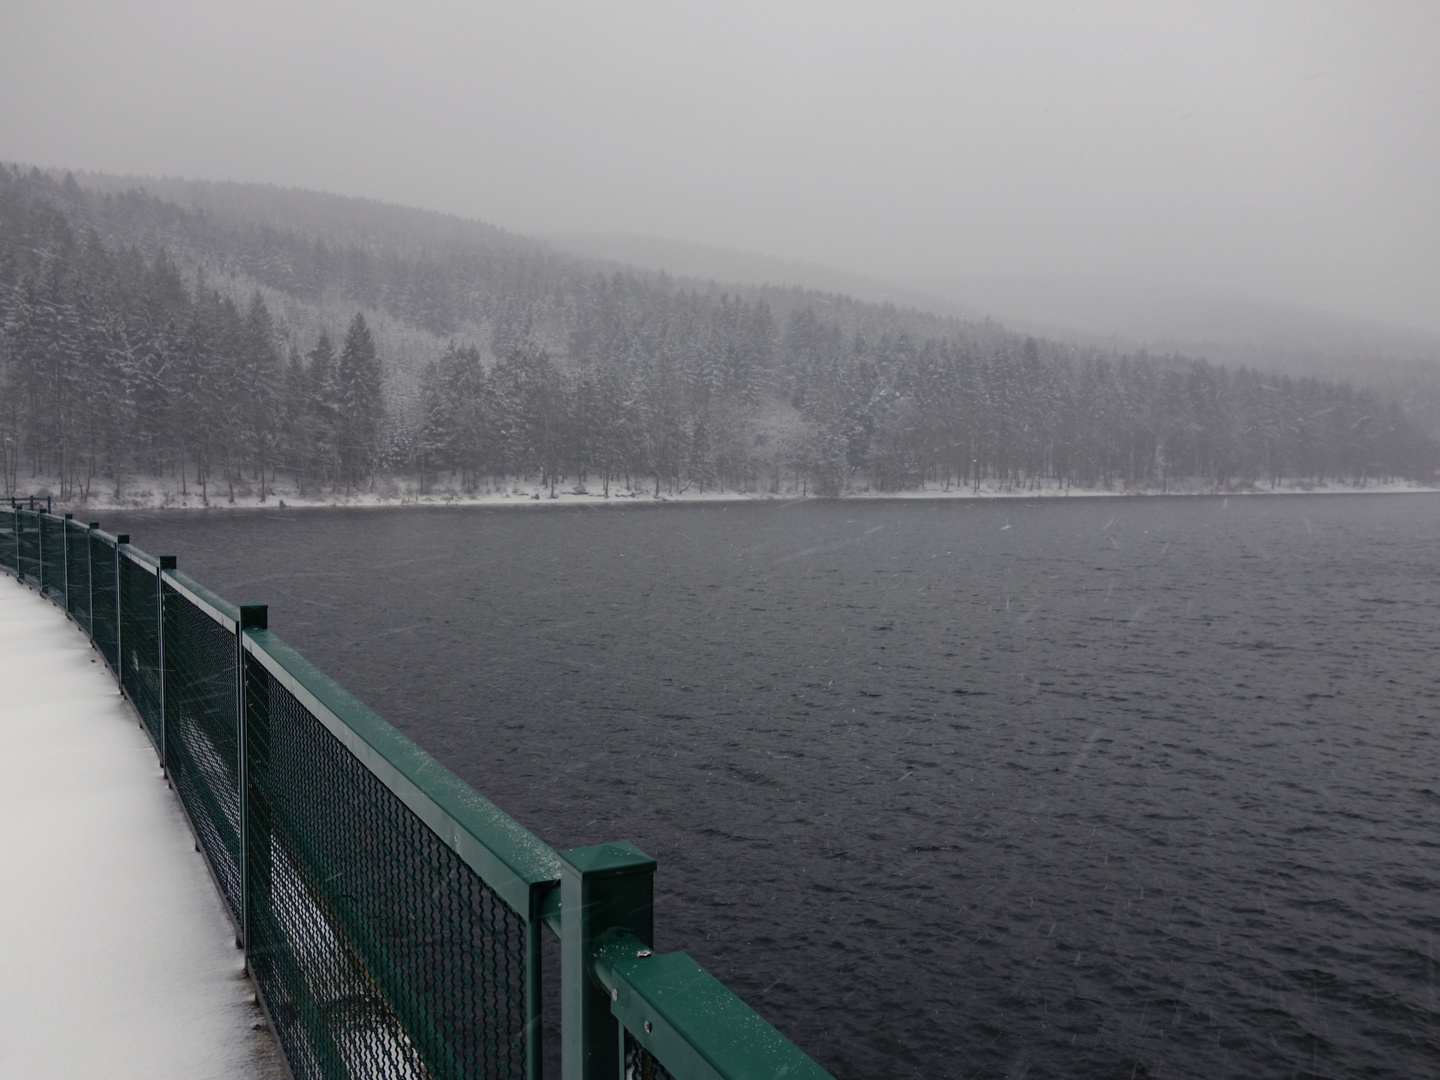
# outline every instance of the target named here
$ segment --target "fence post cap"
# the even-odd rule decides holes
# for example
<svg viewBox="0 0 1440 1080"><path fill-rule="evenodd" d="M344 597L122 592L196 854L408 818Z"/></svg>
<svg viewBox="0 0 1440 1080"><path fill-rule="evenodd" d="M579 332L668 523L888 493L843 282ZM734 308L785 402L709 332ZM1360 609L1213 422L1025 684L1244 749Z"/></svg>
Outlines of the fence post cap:
<svg viewBox="0 0 1440 1080"><path fill-rule="evenodd" d="M173 554L159 556L159 564L161 570L172 570L177 569L177 556Z"/></svg>
<svg viewBox="0 0 1440 1080"><path fill-rule="evenodd" d="M126 533L118 533L115 537L117 545L128 545L130 542L130 534Z"/></svg>
<svg viewBox="0 0 1440 1080"><path fill-rule="evenodd" d="M656 869L656 860L628 841L613 842L565 850L557 852L564 868L568 868L586 878L601 876L622 876L639 873L653 873Z"/></svg>
<svg viewBox="0 0 1440 1080"><path fill-rule="evenodd" d="M92 530L99 529L101 523L97 521L93 521L88 523L87 528Z"/></svg>
<svg viewBox="0 0 1440 1080"><path fill-rule="evenodd" d="M241 630L256 629L268 629L268 604L241 604L239 608L239 624Z"/></svg>

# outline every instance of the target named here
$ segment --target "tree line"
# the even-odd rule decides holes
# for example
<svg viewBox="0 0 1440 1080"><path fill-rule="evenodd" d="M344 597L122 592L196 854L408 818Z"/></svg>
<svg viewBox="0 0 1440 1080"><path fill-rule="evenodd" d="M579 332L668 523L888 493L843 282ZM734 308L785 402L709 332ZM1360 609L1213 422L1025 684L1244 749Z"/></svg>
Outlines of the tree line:
<svg viewBox="0 0 1440 1080"><path fill-rule="evenodd" d="M534 254L507 240L493 251L473 246L442 261L426 250L347 248L342 240L215 223L142 195L99 197L39 172L0 168L0 463L7 495L33 476L53 479L63 500L85 500L102 484L118 496L127 479L151 477L209 499L269 488L284 473L307 494L364 490L382 473L404 473L427 489L479 490L523 481L609 492L699 489L837 494L859 487L895 492L924 484L955 488L1222 486L1433 477L1437 445L1398 408L1339 382L1271 376L1175 357L1117 355L1009 334L991 324L957 324L792 290L728 291ZM312 252L330 269L287 291L261 273L210 276L224 253L265 264L266 243L282 253ZM296 304L352 304L345 332L304 341L276 320L258 285ZM403 350L371 329L376 313L401 326L455 331L407 381ZM348 291L346 272L363 279L366 296ZM195 257L200 234L210 262Z"/></svg>
<svg viewBox="0 0 1440 1080"><path fill-rule="evenodd" d="M306 361L292 353L287 364L274 320L258 292L243 306L202 282L190 287L163 250L149 260L135 247L110 250L93 230L77 238L61 210L81 197L72 183L52 192L59 200L34 197L47 188L39 176L20 183L13 174L0 188L0 459L6 493L15 493L26 474L55 480L61 500L87 500L98 483L110 484L117 499L127 475L173 477L183 493L194 487L206 501L217 492L232 500L237 486L270 478L304 454L302 467L320 482L352 488L368 480L377 464L384 413L377 348L362 315L355 315L338 353L323 336Z"/></svg>

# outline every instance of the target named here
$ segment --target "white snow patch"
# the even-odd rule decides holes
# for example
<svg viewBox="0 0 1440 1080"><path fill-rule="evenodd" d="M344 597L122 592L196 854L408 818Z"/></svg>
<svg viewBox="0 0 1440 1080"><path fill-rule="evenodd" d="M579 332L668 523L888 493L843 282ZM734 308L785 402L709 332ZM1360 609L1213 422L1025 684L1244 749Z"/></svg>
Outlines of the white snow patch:
<svg viewBox="0 0 1440 1080"><path fill-rule="evenodd" d="M512 481L483 485L479 492L463 492L447 474L423 491L413 478L383 477L361 491L300 494L292 478L283 476L271 484L263 503L255 486L239 487L232 502L222 485L204 501L193 485L182 495L174 478L130 478L115 499L113 486L96 484L88 501L53 499L53 512L72 511L83 520L105 510L162 509L271 509L317 507L479 506L527 506L582 505L595 508L662 502L696 503L789 502L817 498L788 479L780 492L701 489L692 483L677 491L663 485L656 496L653 481L636 480L631 488L613 481L607 498L597 480L581 486L572 481L557 487L553 497L548 488L534 482ZM961 483L946 487L936 483L899 491L877 491L860 481L846 486L841 498L876 500L943 500L1220 495L1437 493L1440 487L1402 480L1368 481L1361 486L1339 480L1325 483L1290 481L1278 487L1240 483L1219 486L1196 483L1169 484L1165 489L1155 486L1070 487L1048 480L1031 484L1004 484L989 479L976 488ZM20 484L19 496L35 495L43 498L61 490L54 478L32 477Z"/></svg>
<svg viewBox="0 0 1440 1080"><path fill-rule="evenodd" d="M151 745L89 640L57 607L8 575L0 578L0 868L0 1076L20 1078L266 1078L284 1076L276 1047L254 1002L230 924L176 798L168 788Z"/></svg>

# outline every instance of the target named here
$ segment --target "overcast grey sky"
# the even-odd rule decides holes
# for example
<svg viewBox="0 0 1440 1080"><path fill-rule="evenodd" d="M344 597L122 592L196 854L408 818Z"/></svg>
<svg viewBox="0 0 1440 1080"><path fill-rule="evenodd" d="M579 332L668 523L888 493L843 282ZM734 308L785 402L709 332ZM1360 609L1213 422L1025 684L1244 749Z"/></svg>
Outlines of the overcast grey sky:
<svg viewBox="0 0 1440 1080"><path fill-rule="evenodd" d="M0 160L121 172L269 182L360 195L475 216L516 230L642 233L731 247L889 277L1063 272L1173 281L1440 329L1440 3L1373 0L1345 3L1198 2L784 3L410 1L405 3L0 0Z"/></svg>

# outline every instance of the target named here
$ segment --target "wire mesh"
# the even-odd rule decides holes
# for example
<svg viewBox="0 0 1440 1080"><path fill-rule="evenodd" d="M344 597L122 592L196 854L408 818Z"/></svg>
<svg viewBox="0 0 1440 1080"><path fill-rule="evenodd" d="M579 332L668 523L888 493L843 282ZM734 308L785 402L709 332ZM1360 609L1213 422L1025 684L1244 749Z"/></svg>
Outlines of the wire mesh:
<svg viewBox="0 0 1440 1080"><path fill-rule="evenodd" d="M12 508L0 509L0 566L18 574L18 553L16 549L16 522L17 512Z"/></svg>
<svg viewBox="0 0 1440 1080"><path fill-rule="evenodd" d="M66 534L67 581L66 598L66 608L87 633L92 633L90 617L89 542L86 530L72 523L67 525Z"/></svg>
<svg viewBox="0 0 1440 1080"><path fill-rule="evenodd" d="M523 1077L526 1069L525 922L285 688L253 660L247 663L249 801L247 847L250 899L249 952L252 971L270 1007L275 1029L297 1080L313 1077Z"/></svg>
<svg viewBox="0 0 1440 1080"><path fill-rule="evenodd" d="M122 554L119 561L120 613L121 683L157 748L161 741L161 713L157 594L158 584L155 569L138 563Z"/></svg>
<svg viewBox="0 0 1440 1080"><path fill-rule="evenodd" d="M42 593L60 603L64 604L66 563L65 556L65 519L47 514L39 515L38 524L40 535L40 552L41 556L40 579Z"/></svg>
<svg viewBox="0 0 1440 1080"><path fill-rule="evenodd" d="M115 548L98 534L90 533L90 558L92 621L92 638L112 672L119 673L116 556Z"/></svg>
<svg viewBox="0 0 1440 1080"><path fill-rule="evenodd" d="M38 514L27 511L16 511L16 527L18 531L18 573L22 579L30 584L38 586L40 582L40 536L38 524Z"/></svg>
<svg viewBox="0 0 1440 1080"><path fill-rule="evenodd" d="M628 1029L624 1031L624 1080L675 1080L671 1073L661 1064L657 1058L641 1045Z"/></svg>
<svg viewBox="0 0 1440 1080"><path fill-rule="evenodd" d="M167 769L189 816L221 892L237 925L241 918L239 761L237 749L236 670L235 635L167 582L161 586L164 594L165 702L165 752Z"/></svg>

